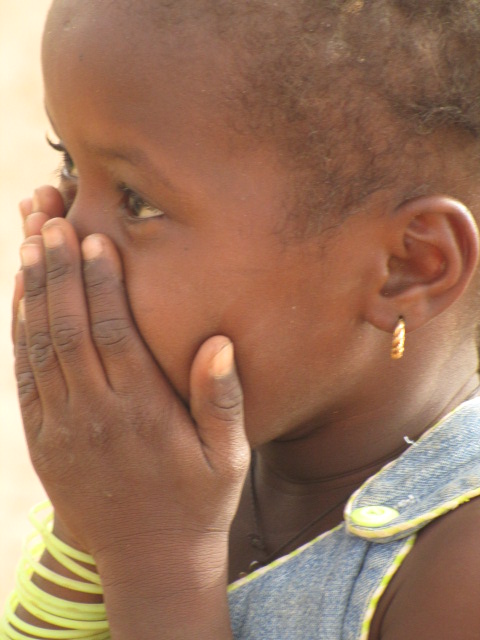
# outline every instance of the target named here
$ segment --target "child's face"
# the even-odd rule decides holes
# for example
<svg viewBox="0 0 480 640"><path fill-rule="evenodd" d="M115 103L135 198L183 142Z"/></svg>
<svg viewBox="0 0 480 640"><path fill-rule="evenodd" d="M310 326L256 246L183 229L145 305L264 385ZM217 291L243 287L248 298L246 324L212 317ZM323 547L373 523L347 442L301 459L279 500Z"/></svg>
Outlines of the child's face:
<svg viewBox="0 0 480 640"><path fill-rule="evenodd" d="M344 375L352 365L361 298L361 282L367 267L357 248L368 241L362 217L347 221L327 242L324 235L300 240L290 235L293 223L286 210L291 204L291 175L282 165L274 147L235 132L227 122L229 114L221 89L232 80L233 66L211 37L190 31L181 37L152 31L146 22L141 30L116 16L115 2L101 15L103 3L95 3L95 20L64 8L54 10L47 26L44 49L46 106L56 131L74 161L72 172L77 191L68 216L81 237L94 232L106 233L116 244L123 262L128 298L140 333L177 391L188 402L189 371L195 352L206 338L220 333L232 338L245 394L247 429L254 445L276 438L295 428L313 424L335 409L349 391ZM149 206L143 206L128 190L140 194Z"/></svg>

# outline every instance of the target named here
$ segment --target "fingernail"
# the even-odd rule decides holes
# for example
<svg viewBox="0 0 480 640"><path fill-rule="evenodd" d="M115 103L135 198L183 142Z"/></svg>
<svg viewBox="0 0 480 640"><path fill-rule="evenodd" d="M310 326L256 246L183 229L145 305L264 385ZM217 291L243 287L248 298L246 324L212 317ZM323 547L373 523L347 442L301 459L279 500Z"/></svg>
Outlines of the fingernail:
<svg viewBox="0 0 480 640"><path fill-rule="evenodd" d="M40 261L41 252L39 246L34 244L23 244L20 249L20 254L22 266L28 267Z"/></svg>
<svg viewBox="0 0 480 640"><path fill-rule="evenodd" d="M229 341L220 349L214 357L212 363L211 372L215 378L223 378L229 375L233 371L234 361L234 351L232 342Z"/></svg>
<svg viewBox="0 0 480 640"><path fill-rule="evenodd" d="M93 260L99 257L103 250L103 244L100 238L96 235L92 235L87 237L86 237L82 244L82 253L85 260Z"/></svg>
<svg viewBox="0 0 480 640"><path fill-rule="evenodd" d="M42 234L44 241L46 247L50 249L55 248L59 246L64 243L65 237L63 231L56 223L52 225L47 225L42 228Z"/></svg>
<svg viewBox="0 0 480 640"><path fill-rule="evenodd" d="M25 303L24 298L21 298L18 305L18 310L17 315L18 321L23 322L24 322L25 318Z"/></svg>

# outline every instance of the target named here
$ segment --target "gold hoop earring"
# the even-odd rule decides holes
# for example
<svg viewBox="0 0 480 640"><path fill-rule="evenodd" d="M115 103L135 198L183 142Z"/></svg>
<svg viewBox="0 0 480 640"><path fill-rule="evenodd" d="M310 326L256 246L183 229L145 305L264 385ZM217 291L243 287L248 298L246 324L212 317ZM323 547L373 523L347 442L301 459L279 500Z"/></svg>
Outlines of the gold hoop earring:
<svg viewBox="0 0 480 640"><path fill-rule="evenodd" d="M394 331L393 336L391 353L391 357L394 361L402 358L404 354L405 350L406 331L404 318L400 316L397 324Z"/></svg>

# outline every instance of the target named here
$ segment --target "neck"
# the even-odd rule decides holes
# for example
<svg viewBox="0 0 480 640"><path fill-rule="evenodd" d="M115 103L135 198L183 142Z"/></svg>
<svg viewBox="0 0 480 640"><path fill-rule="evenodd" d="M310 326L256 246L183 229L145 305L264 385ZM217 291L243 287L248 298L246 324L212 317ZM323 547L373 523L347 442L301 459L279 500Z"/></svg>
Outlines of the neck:
<svg viewBox="0 0 480 640"><path fill-rule="evenodd" d="M342 520L343 508L350 495L370 477L409 446L409 441L415 440L425 431L462 402L478 394L478 377L475 372L449 398L445 392L429 402L410 414L404 410L400 421L391 417L407 407L406 399L398 398L396 402L383 407L379 418L373 420L373 415L378 415L377 407L367 414L352 413L351 418L326 421L316 428L303 428L301 435L273 442L257 448L252 460L253 467L245 485L239 510L232 527L230 576L233 581L241 573L253 568L256 563L265 564L338 525Z"/></svg>
<svg viewBox="0 0 480 640"><path fill-rule="evenodd" d="M409 446L408 442L416 439L462 402L478 394L479 381L477 372L470 374L455 390L449 392L446 385L434 394L423 389L412 398L412 388L408 385L404 394L398 393L394 399L377 406L371 406L368 411L358 412L354 403L341 416L334 411L315 424L304 425L298 434L260 446L256 451L259 483L264 483L279 491L298 496L316 493L328 493L342 487L355 489L367 478L375 473L388 462L397 457ZM429 400L422 403L414 401L415 397L425 397Z"/></svg>

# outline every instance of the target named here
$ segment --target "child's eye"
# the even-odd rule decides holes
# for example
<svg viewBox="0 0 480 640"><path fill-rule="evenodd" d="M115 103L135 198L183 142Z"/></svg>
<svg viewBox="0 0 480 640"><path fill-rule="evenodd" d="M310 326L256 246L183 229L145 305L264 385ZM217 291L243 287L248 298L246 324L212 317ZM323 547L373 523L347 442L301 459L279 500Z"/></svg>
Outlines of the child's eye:
<svg viewBox="0 0 480 640"><path fill-rule="evenodd" d="M135 218L142 219L165 216L163 211L158 209L151 205L139 195L125 185L121 185L120 189L125 194L124 205L128 210L131 215ZM74 161L61 141L53 142L47 135L47 143L55 150L62 154L62 162L60 168L60 177L66 180L77 180L78 174Z"/></svg>
<svg viewBox="0 0 480 640"><path fill-rule="evenodd" d="M165 215L163 211L158 209L151 205L136 193L124 185L122 189L125 194L125 205L131 214L136 218L141 219L157 217L160 217Z"/></svg>
<svg viewBox="0 0 480 640"><path fill-rule="evenodd" d="M47 143L55 150L62 154L62 162L60 168L60 177L66 180L78 179L78 173L74 162L72 158L68 152L66 148L61 141L57 142L53 142L47 135Z"/></svg>

